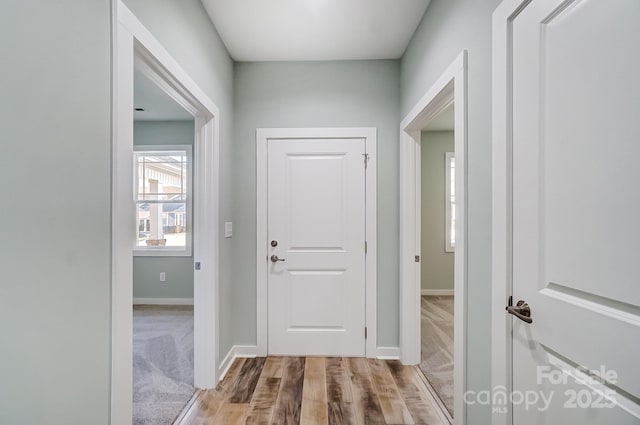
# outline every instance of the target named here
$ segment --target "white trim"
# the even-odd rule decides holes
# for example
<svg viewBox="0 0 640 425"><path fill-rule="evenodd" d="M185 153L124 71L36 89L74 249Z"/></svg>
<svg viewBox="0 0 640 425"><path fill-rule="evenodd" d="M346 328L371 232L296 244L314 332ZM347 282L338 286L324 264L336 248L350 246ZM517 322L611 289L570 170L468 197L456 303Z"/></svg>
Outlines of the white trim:
<svg viewBox="0 0 640 425"><path fill-rule="evenodd" d="M421 295L424 296L453 296L454 294L454 290L452 289L422 289L421 291Z"/></svg>
<svg viewBox="0 0 640 425"><path fill-rule="evenodd" d="M173 305L178 306L194 306L194 298L141 298L137 297L133 299L133 305L162 305L169 306Z"/></svg>
<svg viewBox="0 0 640 425"><path fill-rule="evenodd" d="M279 138L365 138L365 152L370 155L366 175L366 239L368 243L365 277L366 283L366 312L365 325L368 329L365 351L367 357L375 358L377 350L377 194L377 129L373 127L361 128L258 128L256 134L256 148L257 232L256 280L257 286L257 355L266 356L268 352L268 294L267 290L268 272L265 261L268 253L267 222L267 139Z"/></svg>
<svg viewBox="0 0 640 425"><path fill-rule="evenodd" d="M415 262L415 256L420 254L420 190L421 178L420 133L427 123L453 103L455 118L454 130L456 162L456 237L454 287L455 298L454 303L454 416L456 424L466 424L466 409L463 402L463 395L466 390L466 335L467 253L467 210L466 206L467 192L467 52L463 51L445 71L402 121L400 128L400 301L400 339L401 359L404 364L418 364L420 360L421 341L420 330L420 298L421 294L420 263Z"/></svg>
<svg viewBox="0 0 640 425"><path fill-rule="evenodd" d="M400 347L377 347L377 353L375 357L378 359L387 360L400 360Z"/></svg>
<svg viewBox="0 0 640 425"><path fill-rule="evenodd" d="M194 155L194 228L198 229L193 242L194 261L202 263L201 270L194 274L194 381L197 388L213 388L217 382L218 346L217 296L218 284L218 226L219 110L215 105L123 3L119 0L114 2L113 61L112 224L112 357L111 380L111 424L116 425L131 423L132 411L132 315L133 237L131 229L135 224L133 196L133 82L134 66L158 84L158 86L194 115L195 126Z"/></svg>
<svg viewBox="0 0 640 425"><path fill-rule="evenodd" d="M218 383L222 380L228 371L234 360L238 358L252 358L257 357L257 346L238 345L234 345L229 351L220 364L218 370Z"/></svg>
<svg viewBox="0 0 640 425"><path fill-rule="evenodd" d="M187 222L184 248L174 247L155 247L139 246L134 243L133 250L134 257L161 257L165 256L188 257L192 255L193 235L194 224L193 217L193 147L190 143L181 145L134 145L134 154L138 152L153 152L184 151L188 154L186 155L187 167L186 171L187 175L186 184L187 188L186 199L186 217ZM133 165L134 170L133 172L134 196L136 196L137 184L139 178L135 161ZM138 235L138 230L139 222L134 229L134 235ZM137 204L144 201L136 201Z"/></svg>
<svg viewBox="0 0 640 425"><path fill-rule="evenodd" d="M493 13L492 20L492 245L492 301L491 306L492 340L492 388L502 387L508 395L512 390L512 353L511 334L512 320L503 312L512 291L511 240L512 172L511 168L512 144L511 136L512 100L511 83L512 79L511 70L512 59L511 42L511 28L513 19L529 4L529 0L503 0ZM511 405L507 405L508 413L492 412L492 425L511 425L513 421Z"/></svg>

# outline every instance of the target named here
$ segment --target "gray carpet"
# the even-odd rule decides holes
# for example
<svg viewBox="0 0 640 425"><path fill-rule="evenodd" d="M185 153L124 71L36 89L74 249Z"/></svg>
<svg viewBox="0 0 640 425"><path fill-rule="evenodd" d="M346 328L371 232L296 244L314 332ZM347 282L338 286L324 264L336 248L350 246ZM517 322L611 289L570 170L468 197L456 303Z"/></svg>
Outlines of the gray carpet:
<svg viewBox="0 0 640 425"><path fill-rule="evenodd" d="M194 393L193 376L193 307L173 306L134 306L133 315L133 425L170 425Z"/></svg>
<svg viewBox="0 0 640 425"><path fill-rule="evenodd" d="M454 296L423 296L421 300L421 338L422 354L420 368L435 391L444 404L449 413L453 416L453 370L454 364L453 360L454 314Z"/></svg>

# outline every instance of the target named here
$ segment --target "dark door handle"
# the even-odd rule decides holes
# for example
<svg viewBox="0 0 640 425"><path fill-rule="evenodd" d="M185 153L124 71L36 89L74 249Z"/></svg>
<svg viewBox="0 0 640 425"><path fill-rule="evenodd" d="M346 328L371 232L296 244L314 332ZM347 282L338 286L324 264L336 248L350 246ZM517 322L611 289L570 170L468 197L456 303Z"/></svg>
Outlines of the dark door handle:
<svg viewBox="0 0 640 425"><path fill-rule="evenodd" d="M513 315L523 321L530 324L532 323L531 312L530 306L523 300L519 300L515 306L506 306L506 310L509 314Z"/></svg>
<svg viewBox="0 0 640 425"><path fill-rule="evenodd" d="M281 259L276 255L272 255L270 258L271 261L275 263L276 262L280 261L284 262L285 260L286 259Z"/></svg>

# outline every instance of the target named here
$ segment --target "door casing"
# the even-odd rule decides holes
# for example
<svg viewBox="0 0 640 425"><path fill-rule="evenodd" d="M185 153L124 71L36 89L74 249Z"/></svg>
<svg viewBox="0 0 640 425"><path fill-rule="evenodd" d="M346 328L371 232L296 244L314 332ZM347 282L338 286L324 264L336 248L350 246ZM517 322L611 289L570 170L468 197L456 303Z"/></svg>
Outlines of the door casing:
<svg viewBox="0 0 640 425"><path fill-rule="evenodd" d="M377 166L377 128L365 128L258 128L256 135L256 151L257 157L256 170L257 216L256 265L257 303L257 356L264 356L268 354L268 256L268 178L268 164L267 147L269 139L312 139L351 138L364 139L368 162L366 173L366 237L368 244L365 261L366 309L365 325L368 329L365 349L366 357L378 357L377 340Z"/></svg>
<svg viewBox="0 0 640 425"><path fill-rule="evenodd" d="M133 293L133 251L136 225L133 192L133 110L134 66L141 71L168 95L193 115L195 124L194 157L194 182L193 227L199 230L193 233L193 261L201 263L201 269L194 274L194 385L199 388L214 388L220 375L218 349L218 215L219 153L219 109L164 48L121 1L114 1L113 6L113 18L112 149L112 197L111 274L112 294L111 391L110 424L117 425L131 423L132 413L132 315Z"/></svg>
<svg viewBox="0 0 640 425"><path fill-rule="evenodd" d="M421 263L415 259L421 254L421 130L442 111L453 103L455 120L454 129L454 141L456 160L456 243L454 259L454 424L466 424L466 410L462 399L466 390L467 292L467 163L467 50L461 52L401 122L400 129L400 312L400 346L402 363L408 365L420 364L421 357Z"/></svg>

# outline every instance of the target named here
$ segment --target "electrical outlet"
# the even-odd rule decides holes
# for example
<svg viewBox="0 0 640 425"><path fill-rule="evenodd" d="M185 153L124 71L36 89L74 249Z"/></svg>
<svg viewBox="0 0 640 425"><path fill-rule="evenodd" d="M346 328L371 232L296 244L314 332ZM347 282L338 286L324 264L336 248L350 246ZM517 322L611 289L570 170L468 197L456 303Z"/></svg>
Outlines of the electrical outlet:
<svg viewBox="0 0 640 425"><path fill-rule="evenodd" d="M164 272L160 272L160 278L159 278L161 282L165 282L166 280L166 273Z"/></svg>

